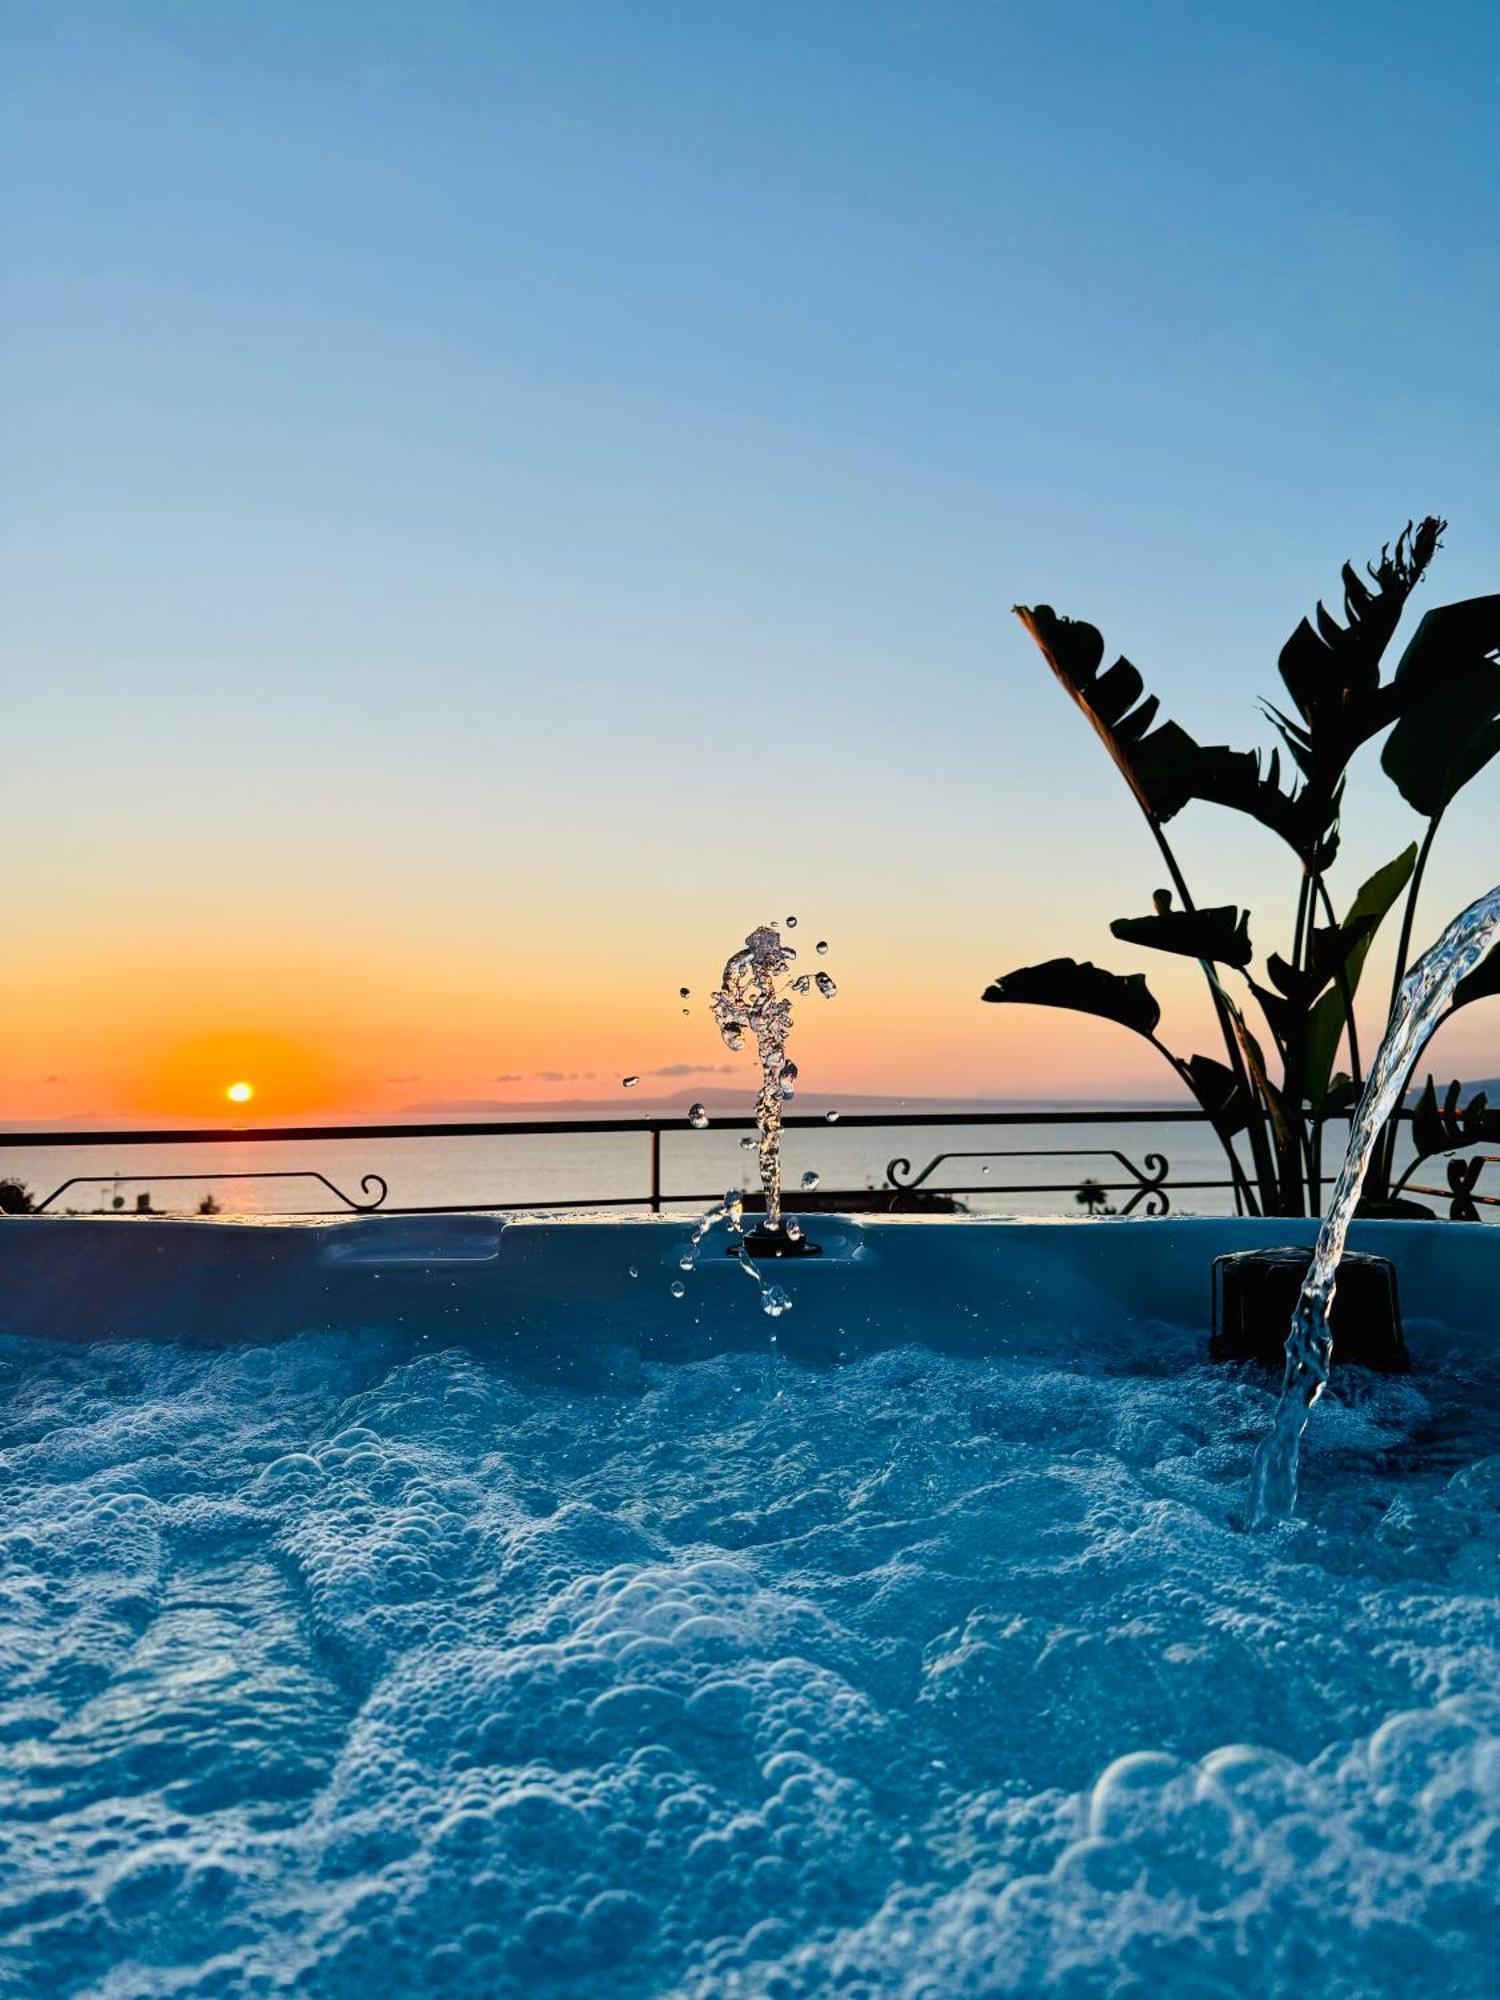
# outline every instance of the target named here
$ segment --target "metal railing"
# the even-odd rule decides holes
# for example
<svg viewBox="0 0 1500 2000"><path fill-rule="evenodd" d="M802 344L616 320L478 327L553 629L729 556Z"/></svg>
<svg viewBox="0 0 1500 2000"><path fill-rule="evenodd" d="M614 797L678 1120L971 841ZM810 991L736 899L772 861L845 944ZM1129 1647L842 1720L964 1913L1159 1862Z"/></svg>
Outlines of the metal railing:
<svg viewBox="0 0 1500 2000"><path fill-rule="evenodd" d="M297 1211L304 1214L365 1213L403 1214L641 1207L657 1213L667 1204L707 1201L722 1193L722 1188L666 1188L663 1175L662 1137L697 1135L685 1114L623 1117L99 1130L87 1129L0 1131L0 1151L221 1146L594 1136L635 1137L644 1142L644 1185L641 1193L391 1205L387 1177L371 1170L360 1178L361 1198L347 1192L319 1168L181 1173L74 1175L34 1202L34 1213L54 1209L63 1194L80 1185L238 1182L303 1179L317 1182L334 1196L340 1207ZM1148 1151L1139 1165L1117 1147L1006 1147L939 1151L918 1169L905 1154L891 1158L880 1187L824 1192L857 1194L862 1207L886 1195L889 1209L927 1207L935 1197L1074 1195L1086 1184L1103 1196L1124 1195L1121 1213L1165 1214L1176 1196L1188 1193L1239 1195L1231 1176L1172 1180L1167 1155ZM798 1113L783 1117L786 1130L911 1130L1209 1126L1208 1115L1195 1108L1070 1107L1066 1109ZM1103 1180L1088 1171L1059 1180L998 1180L989 1176L928 1186L938 1168L950 1162L996 1162L1022 1158L1115 1162L1127 1179ZM756 1129L750 1116L714 1115L711 1131L743 1133ZM1471 1182L1442 1191L1470 1203L1492 1199L1474 1194Z"/></svg>

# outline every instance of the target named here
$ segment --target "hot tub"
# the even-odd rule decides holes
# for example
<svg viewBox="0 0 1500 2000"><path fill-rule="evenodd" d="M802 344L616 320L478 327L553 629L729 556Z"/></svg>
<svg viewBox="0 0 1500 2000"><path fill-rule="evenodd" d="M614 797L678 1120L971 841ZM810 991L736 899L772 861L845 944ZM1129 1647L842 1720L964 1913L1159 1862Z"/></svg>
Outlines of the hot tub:
<svg viewBox="0 0 1500 2000"><path fill-rule="evenodd" d="M681 1222L395 1217L324 1226L21 1219L1 1223L0 1990L7 1994L426 1995L1475 1994L1493 1992L1493 1907L1500 1876L1500 1388L1491 1343L1500 1236L1455 1224L1362 1226L1353 1243L1396 1258L1414 1371L1398 1379L1339 1372L1309 1431L1299 1521L1257 1536L1241 1528L1249 1456L1271 1415L1273 1379L1205 1363L1210 1262L1225 1248L1311 1239L1312 1225L1164 1221L1045 1224L816 1218L822 1254L777 1271L794 1307L775 1319L715 1238L684 1273Z"/></svg>

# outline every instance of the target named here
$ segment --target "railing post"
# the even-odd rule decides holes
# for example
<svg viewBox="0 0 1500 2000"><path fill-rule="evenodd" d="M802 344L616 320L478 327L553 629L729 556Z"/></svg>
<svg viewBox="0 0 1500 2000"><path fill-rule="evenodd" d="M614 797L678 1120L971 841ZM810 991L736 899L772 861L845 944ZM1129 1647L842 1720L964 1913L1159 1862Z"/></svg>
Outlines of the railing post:
<svg viewBox="0 0 1500 2000"><path fill-rule="evenodd" d="M649 1132L649 1166L650 1178L649 1205L652 1213L660 1213L662 1204L661 1169L661 1133L659 1127L653 1125Z"/></svg>

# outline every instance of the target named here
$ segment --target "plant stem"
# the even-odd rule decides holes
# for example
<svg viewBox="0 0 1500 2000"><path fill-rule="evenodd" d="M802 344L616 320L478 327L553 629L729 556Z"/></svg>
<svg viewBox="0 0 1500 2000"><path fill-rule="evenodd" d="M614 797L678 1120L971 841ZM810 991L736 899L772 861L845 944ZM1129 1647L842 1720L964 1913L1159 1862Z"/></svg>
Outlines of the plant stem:
<svg viewBox="0 0 1500 2000"><path fill-rule="evenodd" d="M1429 821L1419 851L1407 893L1394 967L1389 1012L1394 1013L1406 972L1417 904L1426 866L1443 813L1441 808ZM1399 1117L1393 1115L1388 1124L1384 1140L1375 1155L1371 1177L1373 1199L1388 1198L1399 1129Z"/></svg>
<svg viewBox="0 0 1500 2000"><path fill-rule="evenodd" d="M1232 1136L1223 1130L1209 1107L1199 1095L1187 1066L1152 1033L1144 1036L1171 1067L1207 1115L1226 1155L1235 1192L1237 1211L1253 1216L1261 1214L1261 1207L1233 1147Z"/></svg>
<svg viewBox="0 0 1500 2000"><path fill-rule="evenodd" d="M1302 971L1304 963L1305 936L1310 897L1311 874L1305 863L1299 891L1291 955L1291 963L1294 971Z"/></svg>
<svg viewBox="0 0 1500 2000"><path fill-rule="evenodd" d="M1344 1008L1352 1079L1356 1092L1363 1087L1362 1065L1354 1014L1352 993L1349 985L1346 959L1341 955L1338 961L1336 978ZM1317 891L1321 896L1330 925L1336 929L1340 928L1321 872L1317 878Z"/></svg>
<svg viewBox="0 0 1500 2000"><path fill-rule="evenodd" d="M1293 996L1288 996L1285 1033L1276 1036L1283 1063L1282 1096L1285 1118L1285 1129L1278 1133L1276 1147L1279 1176L1279 1213L1298 1216L1306 1212L1305 1186L1311 1182L1313 1165L1303 1106L1305 1082L1306 1007L1296 1000L1296 977L1302 974L1311 950L1313 874L1305 861L1298 896L1290 960L1293 975Z"/></svg>
<svg viewBox="0 0 1500 2000"><path fill-rule="evenodd" d="M1247 1126L1255 1171L1263 1202L1268 1208L1276 1180L1261 1104L1251 1084L1236 1035L1210 964L1200 961L1232 1070L1247 1105ZM1155 815L1148 812L1147 819L1184 911L1193 912L1196 906L1174 854ZM1234 1170L1243 1178L1243 1172L1228 1140L1224 1142Z"/></svg>
<svg viewBox="0 0 1500 2000"><path fill-rule="evenodd" d="M1419 851L1408 890L1394 968L1390 1002L1390 1009L1394 1010L1405 974L1419 892L1434 839L1442 818L1441 810L1430 819Z"/></svg>

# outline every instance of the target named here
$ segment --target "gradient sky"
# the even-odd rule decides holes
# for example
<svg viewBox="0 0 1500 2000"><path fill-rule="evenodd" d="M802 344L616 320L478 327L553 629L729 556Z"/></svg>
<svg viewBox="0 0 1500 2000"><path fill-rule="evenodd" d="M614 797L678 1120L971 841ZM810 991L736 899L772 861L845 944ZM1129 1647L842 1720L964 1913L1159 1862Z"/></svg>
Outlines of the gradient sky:
<svg viewBox="0 0 1500 2000"><path fill-rule="evenodd" d="M992 975L1061 952L1149 973L1181 1046L1210 1047L1191 967L1114 943L1107 919L1148 908L1160 863L1126 793L1012 618L1017 598L1092 617L1204 739L1260 740L1280 643L1339 573L1426 510L1453 523L1421 605L1495 589L1500 573L1500 203L1492 137L1500 16L1492 5L814 4L109 4L0 7L0 330L4 880L0 1116L213 1112L221 1083L253 1072L267 1112L614 1090L619 1074L723 1061L703 1012L681 1017L677 986L704 991L749 924L789 912L830 940L842 996L798 1031L804 1079L835 1090L1155 1092L1155 1057L1118 1029L978 1002ZM1271 837L1200 806L1177 823L1198 900L1249 902L1258 944L1286 949L1293 873ZM1493 771L1444 827L1420 938L1500 873ZM1419 829L1368 758L1349 798L1339 901ZM1494 1002L1455 1025L1439 1066L1500 1070Z"/></svg>

